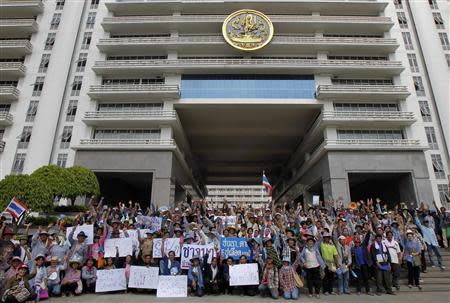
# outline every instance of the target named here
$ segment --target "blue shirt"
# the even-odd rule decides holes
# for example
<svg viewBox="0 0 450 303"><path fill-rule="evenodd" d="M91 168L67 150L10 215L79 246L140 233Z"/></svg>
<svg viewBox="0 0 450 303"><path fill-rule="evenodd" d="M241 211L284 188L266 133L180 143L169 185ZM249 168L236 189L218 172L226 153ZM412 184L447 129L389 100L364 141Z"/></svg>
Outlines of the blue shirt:
<svg viewBox="0 0 450 303"><path fill-rule="evenodd" d="M363 248L362 246L359 246L356 251L357 255L358 264L361 265L363 265L367 264L366 260L365 260Z"/></svg>
<svg viewBox="0 0 450 303"><path fill-rule="evenodd" d="M422 225L418 218L416 216L415 221L416 225L420 228L423 235L423 238L426 244L435 246L439 246L437 240L435 232L433 228Z"/></svg>

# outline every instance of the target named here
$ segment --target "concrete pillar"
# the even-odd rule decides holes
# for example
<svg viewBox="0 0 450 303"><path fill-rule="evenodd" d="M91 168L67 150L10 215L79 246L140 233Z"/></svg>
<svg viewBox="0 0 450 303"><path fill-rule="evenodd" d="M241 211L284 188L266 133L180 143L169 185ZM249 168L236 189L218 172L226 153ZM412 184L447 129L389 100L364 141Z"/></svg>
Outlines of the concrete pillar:
<svg viewBox="0 0 450 303"><path fill-rule="evenodd" d="M347 180L344 176L340 178L332 178L328 180L323 184L324 188L324 194L326 198L333 197L334 199L338 199L342 198L343 205L346 206L351 201L349 184ZM327 188L327 192L325 192L325 188Z"/></svg>
<svg viewBox="0 0 450 303"><path fill-rule="evenodd" d="M171 200L171 180L169 176L159 176L156 172L153 177L152 188L152 197L151 199L153 204L157 207L163 206L169 206L171 202L173 204L173 200Z"/></svg>

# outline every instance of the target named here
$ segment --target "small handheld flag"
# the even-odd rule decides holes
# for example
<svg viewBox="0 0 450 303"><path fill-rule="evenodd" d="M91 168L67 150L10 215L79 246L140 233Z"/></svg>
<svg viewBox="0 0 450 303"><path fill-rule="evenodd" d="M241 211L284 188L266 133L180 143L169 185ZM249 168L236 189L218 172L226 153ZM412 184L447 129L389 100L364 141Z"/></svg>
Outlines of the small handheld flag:
<svg viewBox="0 0 450 303"><path fill-rule="evenodd" d="M271 195L272 197L272 187L267 178L264 172L263 173L263 178L262 182L264 187L265 187L266 191L270 197Z"/></svg>
<svg viewBox="0 0 450 303"><path fill-rule="evenodd" d="M10 202L5 211L9 213L16 219L20 218L26 211L28 208L16 198L13 198Z"/></svg>

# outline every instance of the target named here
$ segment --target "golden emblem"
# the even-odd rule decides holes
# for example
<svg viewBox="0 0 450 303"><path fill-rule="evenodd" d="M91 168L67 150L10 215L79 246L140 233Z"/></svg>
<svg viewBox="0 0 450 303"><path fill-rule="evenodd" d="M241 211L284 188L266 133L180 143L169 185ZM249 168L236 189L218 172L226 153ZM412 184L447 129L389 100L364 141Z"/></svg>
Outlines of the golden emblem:
<svg viewBox="0 0 450 303"><path fill-rule="evenodd" d="M273 36L274 30L273 25L269 18L259 11L247 9L243 9L235 12L228 16L224 22L222 29L223 35L228 44L229 44L235 48L246 51L253 51L262 48L270 42Z"/></svg>

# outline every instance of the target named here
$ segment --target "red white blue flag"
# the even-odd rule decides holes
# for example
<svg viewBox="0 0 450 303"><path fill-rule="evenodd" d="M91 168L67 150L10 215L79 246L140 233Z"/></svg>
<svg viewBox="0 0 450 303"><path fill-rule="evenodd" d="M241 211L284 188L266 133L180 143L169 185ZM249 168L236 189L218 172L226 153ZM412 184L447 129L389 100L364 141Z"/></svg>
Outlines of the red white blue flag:
<svg viewBox="0 0 450 303"><path fill-rule="evenodd" d="M264 187L265 187L266 191L269 196L272 196L272 187L267 178L264 172L263 173L263 178L262 182Z"/></svg>
<svg viewBox="0 0 450 303"><path fill-rule="evenodd" d="M13 198L10 202L5 211L9 213L16 219L20 218L26 211L28 208L16 198Z"/></svg>

